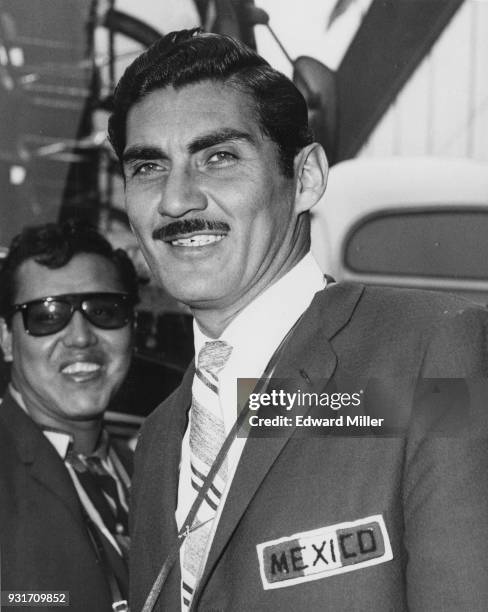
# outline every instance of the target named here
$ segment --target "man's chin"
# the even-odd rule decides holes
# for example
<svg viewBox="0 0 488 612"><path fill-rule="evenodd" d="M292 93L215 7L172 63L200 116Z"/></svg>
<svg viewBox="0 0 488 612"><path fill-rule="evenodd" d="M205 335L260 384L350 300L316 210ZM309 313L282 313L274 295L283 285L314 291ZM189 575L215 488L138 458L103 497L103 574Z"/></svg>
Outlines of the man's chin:
<svg viewBox="0 0 488 612"><path fill-rule="evenodd" d="M233 286L239 282L234 276L231 279L223 277L222 272L213 268L211 271L205 271L201 273L183 274L169 278L163 277L158 278L159 283L168 294L178 301L190 307L202 305L208 303L219 303L229 295L234 294Z"/></svg>
<svg viewBox="0 0 488 612"><path fill-rule="evenodd" d="M82 422L90 423L96 421L100 421L103 417L106 407L102 408L84 407L74 407L66 417L69 420L79 423L84 423Z"/></svg>
<svg viewBox="0 0 488 612"><path fill-rule="evenodd" d="M66 418L78 421L88 421L101 419L109 403L109 396L104 397L100 397L100 394L84 394L83 397L78 397L74 396L70 402L69 407L65 408Z"/></svg>
<svg viewBox="0 0 488 612"><path fill-rule="evenodd" d="M194 285L187 287L179 287L174 289L163 284L163 287L170 296L179 302L189 307L190 309L204 307L204 305L214 303L217 293L207 286L204 289Z"/></svg>

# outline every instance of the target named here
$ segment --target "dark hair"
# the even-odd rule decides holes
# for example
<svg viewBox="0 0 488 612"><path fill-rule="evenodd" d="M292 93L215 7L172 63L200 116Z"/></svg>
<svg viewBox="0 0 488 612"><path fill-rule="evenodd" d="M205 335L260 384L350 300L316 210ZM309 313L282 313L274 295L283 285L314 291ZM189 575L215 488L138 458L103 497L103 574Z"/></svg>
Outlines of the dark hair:
<svg viewBox="0 0 488 612"><path fill-rule="evenodd" d="M314 140L308 126L308 115L306 103L302 95L290 79L274 69L258 54L238 41L223 35L202 33L197 29L170 33L156 42L129 66L120 80L114 94L114 109L109 119L108 130L110 141L120 161L126 144L126 125L128 113L134 104L153 91L169 86L177 88L207 80L224 82L249 95L254 100L257 118L263 131L278 147L282 170L286 177L293 177L293 162L296 155L302 148Z"/></svg>
<svg viewBox="0 0 488 612"><path fill-rule="evenodd" d="M84 253L101 255L113 263L117 271L119 279L124 289L132 298L135 304L138 300L138 281L134 265L124 250L120 249L114 249L108 241L89 223L77 220L68 220L60 224L52 223L36 226L27 227L12 240L8 254L0 264L0 314L10 326L13 305L16 291L16 272L24 261L32 259L37 263L51 269L57 269L63 267L77 254Z"/></svg>

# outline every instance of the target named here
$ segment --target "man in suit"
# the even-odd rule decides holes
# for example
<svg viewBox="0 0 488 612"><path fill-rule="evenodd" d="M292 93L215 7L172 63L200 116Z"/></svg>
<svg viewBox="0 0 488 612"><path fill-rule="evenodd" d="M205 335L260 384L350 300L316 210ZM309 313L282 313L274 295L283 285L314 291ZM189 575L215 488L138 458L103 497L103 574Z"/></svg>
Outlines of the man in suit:
<svg viewBox="0 0 488 612"><path fill-rule="evenodd" d="M131 593L133 610L257 610L412 611L484 611L488 604L488 564L485 552L488 533L488 450L484 412L487 313L453 297L337 283L324 279L310 252L310 209L324 194L327 172L326 155L308 131L306 102L292 83L252 51L228 37L183 30L161 39L130 66L117 87L108 133L124 170L127 212L153 274L170 293L190 307L194 316L195 358L179 389L148 418L138 444L132 512ZM237 378L247 379L237 386L239 394L251 379L253 407L236 405ZM468 420L467 377L482 377L470 390L471 406Z"/></svg>
<svg viewBox="0 0 488 612"><path fill-rule="evenodd" d="M126 374L131 360L134 316L133 309L138 297L137 280L134 268L124 251L116 250L91 226L75 221L27 228L14 239L0 272L1 295L0 304L2 348L6 358L11 360L11 381L0 408L0 553L2 590L8 592L43 591L47 608L57 610L56 602L68 604L75 612L108 612L117 601L119 610L127 609L128 569L128 496L133 455L127 446L113 441L103 427L103 414Z"/></svg>

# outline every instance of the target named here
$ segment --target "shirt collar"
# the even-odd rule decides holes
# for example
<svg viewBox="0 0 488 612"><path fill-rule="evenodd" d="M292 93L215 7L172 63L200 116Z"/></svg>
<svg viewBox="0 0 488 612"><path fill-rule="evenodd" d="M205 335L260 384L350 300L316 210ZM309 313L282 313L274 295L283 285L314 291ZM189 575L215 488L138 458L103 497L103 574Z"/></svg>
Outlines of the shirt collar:
<svg viewBox="0 0 488 612"><path fill-rule="evenodd" d="M52 444L62 460L65 460L69 450L72 446L73 438L71 435L64 432L59 431L50 429L43 429L43 433L45 436Z"/></svg>

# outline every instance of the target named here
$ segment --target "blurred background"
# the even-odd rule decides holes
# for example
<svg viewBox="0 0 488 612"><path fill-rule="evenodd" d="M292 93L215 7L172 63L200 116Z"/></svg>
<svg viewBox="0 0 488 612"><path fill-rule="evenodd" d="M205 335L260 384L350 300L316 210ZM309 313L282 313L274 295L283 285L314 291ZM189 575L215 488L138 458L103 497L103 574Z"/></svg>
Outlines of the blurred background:
<svg viewBox="0 0 488 612"><path fill-rule="evenodd" d="M324 145L332 168L327 193L313 213L313 249L323 270L339 279L454 291L486 304L488 298L488 0L0 0L0 255L23 226L76 216L92 220L114 245L126 248L135 262L143 284L137 336L138 356L126 392L136 395L142 380L146 394L158 400L176 385L193 352L191 319L186 310L154 285L130 230L124 210L123 186L117 162L105 138L114 85L128 63L159 36L176 29L199 26L209 31L231 34L258 50L271 64L293 78L307 100L311 122L317 140Z"/></svg>

